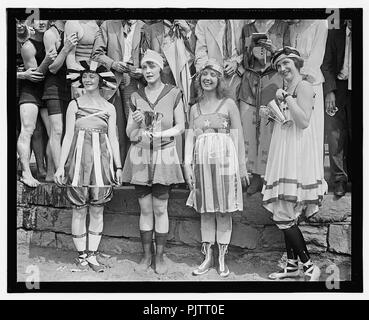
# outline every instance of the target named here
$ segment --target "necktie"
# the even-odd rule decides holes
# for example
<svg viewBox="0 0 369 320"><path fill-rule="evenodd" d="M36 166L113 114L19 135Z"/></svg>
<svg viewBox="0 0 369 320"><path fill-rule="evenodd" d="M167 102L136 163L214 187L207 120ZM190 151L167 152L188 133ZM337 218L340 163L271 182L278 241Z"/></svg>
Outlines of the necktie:
<svg viewBox="0 0 369 320"><path fill-rule="evenodd" d="M128 35L131 30L131 23L127 21L124 25L124 35L126 39Z"/></svg>
<svg viewBox="0 0 369 320"><path fill-rule="evenodd" d="M232 31L231 24L230 20L225 20L225 29L223 39L223 56L224 60L225 60L229 59L232 55Z"/></svg>

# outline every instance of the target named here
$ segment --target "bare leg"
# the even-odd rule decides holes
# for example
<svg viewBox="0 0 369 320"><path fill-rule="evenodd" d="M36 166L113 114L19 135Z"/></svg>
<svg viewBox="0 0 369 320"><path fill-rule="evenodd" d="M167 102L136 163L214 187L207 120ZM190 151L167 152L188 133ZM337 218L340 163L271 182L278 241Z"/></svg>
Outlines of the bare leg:
<svg viewBox="0 0 369 320"><path fill-rule="evenodd" d="M21 178L22 182L31 187L36 187L40 183L32 175L30 168L30 146L31 138L35 129L36 125L37 117L38 113L38 109L37 105L30 103L20 105L21 131L18 139L17 146L17 150L19 155L22 168L22 174Z"/></svg>
<svg viewBox="0 0 369 320"><path fill-rule="evenodd" d="M47 130L48 139L46 151L47 169L47 174L45 180L51 182L49 181L53 181L53 177L55 172L55 166L53 161L51 147L50 143L51 127L48 115L48 112L46 108L42 108L41 110L40 108L40 114L45 125L46 130Z"/></svg>
<svg viewBox="0 0 369 320"><path fill-rule="evenodd" d="M50 143L52 158L56 168L58 167L60 156L61 145L61 141L63 129L63 123L62 114L56 114L54 115L50 115L49 117L50 129L49 144Z"/></svg>
<svg viewBox="0 0 369 320"><path fill-rule="evenodd" d="M31 138L31 142L32 150L34 154L37 166L37 171L38 179L43 179L46 177L45 160L45 145L44 131L45 129L40 116L38 116L37 119L36 123L36 127Z"/></svg>
<svg viewBox="0 0 369 320"><path fill-rule="evenodd" d="M155 219L155 236L156 246L155 267L155 271L159 274L163 274L167 272L167 266L164 260L163 255L169 229L169 223L167 207L168 203L168 199L163 200L153 197L153 208Z"/></svg>
<svg viewBox="0 0 369 320"><path fill-rule="evenodd" d="M141 211L139 224L140 226L140 233L143 250L143 255L141 259L139 264L135 267L135 271L147 271L151 264L152 260L152 238L154 221L153 206L152 200L153 202L152 194L149 194L142 198L139 198L139 202Z"/></svg>

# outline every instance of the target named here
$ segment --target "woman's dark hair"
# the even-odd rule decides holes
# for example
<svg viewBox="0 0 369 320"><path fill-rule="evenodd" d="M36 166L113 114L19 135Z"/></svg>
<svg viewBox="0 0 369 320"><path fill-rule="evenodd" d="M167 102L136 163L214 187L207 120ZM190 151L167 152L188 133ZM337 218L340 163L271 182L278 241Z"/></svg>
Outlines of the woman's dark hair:
<svg viewBox="0 0 369 320"><path fill-rule="evenodd" d="M294 63L295 66L298 70L300 73L300 70L303 66L304 65L304 61L298 59L293 57L288 58L291 59Z"/></svg>
<svg viewBox="0 0 369 320"><path fill-rule="evenodd" d="M98 85L99 89L101 89L104 83L104 81L102 77L97 73L93 71L89 70L85 70L81 71L81 76L80 81L82 85L83 88L84 86L82 80L83 79L83 75L87 73L93 73L98 75L99 79L99 83Z"/></svg>
<svg viewBox="0 0 369 320"><path fill-rule="evenodd" d="M224 77L217 71L212 69L216 74L217 76L218 81L215 91L216 89L216 95L218 99L222 99L225 97L230 97L230 95L225 83ZM196 102L198 102L202 100L204 95L204 91L201 85L201 81L202 71L200 71L197 76L196 76L194 85L197 93ZM211 69L209 68L205 68L204 70L207 69Z"/></svg>

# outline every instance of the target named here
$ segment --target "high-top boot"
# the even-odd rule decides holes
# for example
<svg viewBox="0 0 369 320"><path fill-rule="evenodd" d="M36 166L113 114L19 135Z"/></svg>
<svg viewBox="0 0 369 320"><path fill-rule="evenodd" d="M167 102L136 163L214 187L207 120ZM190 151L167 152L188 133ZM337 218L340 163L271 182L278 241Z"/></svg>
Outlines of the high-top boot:
<svg viewBox="0 0 369 320"><path fill-rule="evenodd" d="M164 255L164 250L166 243L168 233L161 233L155 232L156 249L155 260L155 272L159 274L165 274L167 271L167 266L164 260L163 253Z"/></svg>
<svg viewBox="0 0 369 320"><path fill-rule="evenodd" d="M205 256L204 260L201 265L196 268L192 273L194 274L192 275L200 275L204 274L210 270L214 263L213 254L212 244L207 242L203 242L205 243L202 243L202 247L201 251L204 255Z"/></svg>
<svg viewBox="0 0 369 320"><path fill-rule="evenodd" d="M135 271L141 272L143 271L147 271L151 264L152 260L152 251L151 253L152 238L153 230L149 231L144 231L140 231L141 236L141 240L143 249L143 256L141 259L140 263L135 267Z"/></svg>
<svg viewBox="0 0 369 320"><path fill-rule="evenodd" d="M218 268L218 272L221 277L226 277L228 276L230 272L226 264L225 263L225 255L227 254L228 250L228 244L222 244L218 243L219 253L218 260L219 264Z"/></svg>

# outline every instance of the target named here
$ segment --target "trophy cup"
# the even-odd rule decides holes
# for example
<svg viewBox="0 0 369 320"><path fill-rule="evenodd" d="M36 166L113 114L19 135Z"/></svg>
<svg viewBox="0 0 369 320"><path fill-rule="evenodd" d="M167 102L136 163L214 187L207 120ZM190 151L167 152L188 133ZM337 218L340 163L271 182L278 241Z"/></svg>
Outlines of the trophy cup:
<svg viewBox="0 0 369 320"><path fill-rule="evenodd" d="M159 112L148 111L144 111L143 114L144 118L145 130L152 134L155 128L160 122L163 117L163 114Z"/></svg>
<svg viewBox="0 0 369 320"><path fill-rule="evenodd" d="M266 115L277 122L281 123L280 124L289 126L292 124L292 120L288 120L285 115L283 111L280 108L278 103L273 99L266 105L268 106L262 106L263 109L267 109L263 112L266 112Z"/></svg>

